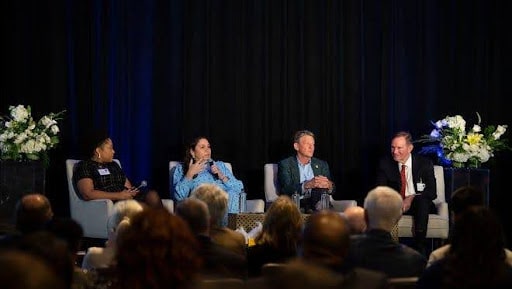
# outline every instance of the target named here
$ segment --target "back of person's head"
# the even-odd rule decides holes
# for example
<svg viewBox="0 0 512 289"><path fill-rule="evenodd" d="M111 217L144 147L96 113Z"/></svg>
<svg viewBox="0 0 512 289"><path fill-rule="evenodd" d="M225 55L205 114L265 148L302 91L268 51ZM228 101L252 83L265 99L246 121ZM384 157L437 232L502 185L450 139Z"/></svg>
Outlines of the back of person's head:
<svg viewBox="0 0 512 289"><path fill-rule="evenodd" d="M301 233L303 226L303 220L299 209L289 196L285 195L281 195L273 202L267 211L262 226L262 231L256 238L254 242L269 245L277 249L284 250L290 252L295 252L300 241Z"/></svg>
<svg viewBox="0 0 512 289"><path fill-rule="evenodd" d="M81 242L83 237L83 229L81 225L76 220L69 218L54 218L46 224L46 229L57 237L63 240L68 244L68 248L71 254L75 255L77 251L79 251L81 246Z"/></svg>
<svg viewBox="0 0 512 289"><path fill-rule="evenodd" d="M352 206L347 208L346 208L343 213L346 219L350 229L352 235L353 234L359 234L363 233L366 229L367 226L365 218L365 211L363 207L357 206Z"/></svg>
<svg viewBox="0 0 512 289"><path fill-rule="evenodd" d="M209 231L210 215L206 203L201 200L193 198L187 198L179 203L176 208L176 214L185 220L194 234L204 234L208 235Z"/></svg>
<svg viewBox="0 0 512 289"><path fill-rule="evenodd" d="M380 229L388 231L391 231L399 220L402 214L402 199L399 193L395 190L386 186L377 186L369 192L364 201L364 206L368 228L371 229Z"/></svg>
<svg viewBox="0 0 512 289"><path fill-rule="evenodd" d="M109 233L114 232L119 223L125 219L130 219L136 214L143 210L143 206L138 201L131 199L119 201L114 204L113 211L112 215L108 218L107 223L107 229Z"/></svg>
<svg viewBox="0 0 512 289"><path fill-rule="evenodd" d="M498 218L490 209L483 206L473 206L463 211L458 219L454 224L451 239L451 245L446 257L446 264L445 268L451 278L444 278L449 284L450 288L483 288L488 287L505 275L505 270L508 266L506 263L504 233L500 222Z"/></svg>
<svg viewBox="0 0 512 289"><path fill-rule="evenodd" d="M116 264L117 264L119 288L185 288L193 280L201 265L201 260L198 254L198 244L195 237L183 219L172 214L168 210L160 208L158 209L148 208L131 218L131 224L123 233L118 235L117 242Z"/></svg>
<svg viewBox="0 0 512 289"><path fill-rule="evenodd" d="M50 202L47 197L41 194L35 193L24 195L19 201L16 206L16 213L15 217L16 221L16 229L23 234L32 232L43 229L44 225L53 218L53 213L52 208Z"/></svg>
<svg viewBox="0 0 512 289"><path fill-rule="evenodd" d="M63 281L41 258L29 253L16 250L0 251L0 279L1 288L6 289L62 289L66 288Z"/></svg>
<svg viewBox="0 0 512 289"><path fill-rule="evenodd" d="M472 206L480 206L484 205L483 192L471 186L464 186L459 188L453 192L450 200L449 209L453 212L454 216L457 216L468 208Z"/></svg>
<svg viewBox="0 0 512 289"><path fill-rule="evenodd" d="M210 217L211 227L223 227L222 222L225 215L227 211L228 201L228 194L221 188L215 184L202 184L195 189L191 194L191 197L201 200L207 204Z"/></svg>
<svg viewBox="0 0 512 289"><path fill-rule="evenodd" d="M264 276L267 280L266 284L269 289L319 289L326 288L324 289L342 288L343 276L334 272L331 270L317 264L313 264L304 260L294 260L282 265L277 274L272 274L269 276Z"/></svg>
<svg viewBox="0 0 512 289"><path fill-rule="evenodd" d="M306 222L303 235L303 259L329 268L336 269L341 267L347 254L350 243L350 230L346 221L341 215L335 212L324 210L311 215Z"/></svg>
<svg viewBox="0 0 512 289"><path fill-rule="evenodd" d="M70 252L68 245L65 241L55 236L54 234L47 231L39 231L27 234L22 237L17 245L17 249L39 257L64 281L65 288L70 288L72 282L74 267L74 259Z"/></svg>

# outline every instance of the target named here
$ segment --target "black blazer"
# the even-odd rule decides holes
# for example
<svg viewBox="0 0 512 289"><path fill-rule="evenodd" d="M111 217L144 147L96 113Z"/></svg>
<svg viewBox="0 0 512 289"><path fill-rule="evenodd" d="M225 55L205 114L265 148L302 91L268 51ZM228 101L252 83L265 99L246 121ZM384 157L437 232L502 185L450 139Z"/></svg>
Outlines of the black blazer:
<svg viewBox="0 0 512 289"><path fill-rule="evenodd" d="M433 164L431 160L422 156L412 154L412 175L416 193L421 193L417 191L416 184L422 181L425 185L422 195L431 200L437 199L436 179L435 178ZM401 183L400 172L398 164L391 156L386 156L380 160L378 167L376 183L377 186L388 186L399 192L400 191Z"/></svg>

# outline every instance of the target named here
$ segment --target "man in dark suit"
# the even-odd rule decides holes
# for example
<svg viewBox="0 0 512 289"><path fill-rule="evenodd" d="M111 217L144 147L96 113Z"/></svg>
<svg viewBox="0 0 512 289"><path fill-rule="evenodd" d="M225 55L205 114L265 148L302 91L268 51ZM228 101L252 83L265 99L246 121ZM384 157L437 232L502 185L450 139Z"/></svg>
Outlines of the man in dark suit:
<svg viewBox="0 0 512 289"><path fill-rule="evenodd" d="M394 189L386 186L378 186L370 191L364 201L365 216L368 226L367 230L362 234L352 235L345 264L347 268L359 267L378 271L384 273L390 278L409 277L420 276L424 270L426 263L426 258L418 252L407 246L396 242L391 235L391 231L402 215L402 199Z"/></svg>
<svg viewBox="0 0 512 289"><path fill-rule="evenodd" d="M322 192L327 191L331 194L334 190L334 184L331 180L329 167L327 162L314 157L313 156L315 148L315 135L310 131L302 130L295 133L293 140L293 146L296 152L296 154L278 162L278 179L280 187L280 193L292 196L295 192L304 197L305 201L303 203L306 211L311 210L315 210L316 203L320 200L320 196Z"/></svg>
<svg viewBox="0 0 512 289"><path fill-rule="evenodd" d="M429 213L435 211L435 207L432 201L437 197L436 183L432 160L412 153L414 147L410 133L402 131L395 134L391 142L391 156L387 156L381 159L378 166L376 185L388 186L394 189L402 195L403 203L402 209L404 214L412 215L414 221L413 232L415 247L420 253L425 254L425 243L428 220Z"/></svg>

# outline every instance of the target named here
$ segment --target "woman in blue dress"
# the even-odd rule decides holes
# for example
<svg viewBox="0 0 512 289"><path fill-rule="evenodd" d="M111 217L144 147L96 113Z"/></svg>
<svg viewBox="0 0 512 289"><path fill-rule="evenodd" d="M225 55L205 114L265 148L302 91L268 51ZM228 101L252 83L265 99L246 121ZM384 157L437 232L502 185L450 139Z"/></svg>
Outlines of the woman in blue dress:
<svg viewBox="0 0 512 289"><path fill-rule="evenodd" d="M185 156L183 163L176 166L173 175L173 192L174 198L177 202L189 197L191 193L195 188L204 183L215 183L228 193L228 213L239 213L239 201L240 193L243 188L243 183L235 178L233 174L227 167L225 163L221 161L213 161L211 157L211 149L209 141L206 137L198 137L192 141L186 149Z"/></svg>

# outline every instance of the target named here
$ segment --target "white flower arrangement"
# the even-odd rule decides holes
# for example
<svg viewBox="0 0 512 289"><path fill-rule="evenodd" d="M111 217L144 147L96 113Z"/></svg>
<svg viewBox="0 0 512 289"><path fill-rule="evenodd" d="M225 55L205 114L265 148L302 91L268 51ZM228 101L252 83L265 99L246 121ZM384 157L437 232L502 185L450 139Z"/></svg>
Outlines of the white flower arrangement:
<svg viewBox="0 0 512 289"><path fill-rule="evenodd" d="M461 115L448 116L433 123L434 128L429 135L422 138L421 142L437 142L437 146L440 150L437 155L441 158L445 158L448 162L440 161L445 164L450 164L454 167L469 167L476 168L493 157L495 152L506 149L510 149L506 139L500 139L507 129L507 125L498 125L497 127L490 125L482 129L480 116L477 112L478 119L478 123L473 125L469 131L466 131L466 121ZM432 147L428 147L421 150L424 152L432 151Z"/></svg>
<svg viewBox="0 0 512 289"><path fill-rule="evenodd" d="M59 143L58 133L60 132L57 121L62 119L62 115L65 111L57 113L51 113L42 117L36 122L31 115L31 106L18 105L9 107L9 116L0 117L0 160L15 160L19 161L34 160L41 160L48 165L48 157L47 152Z"/></svg>

